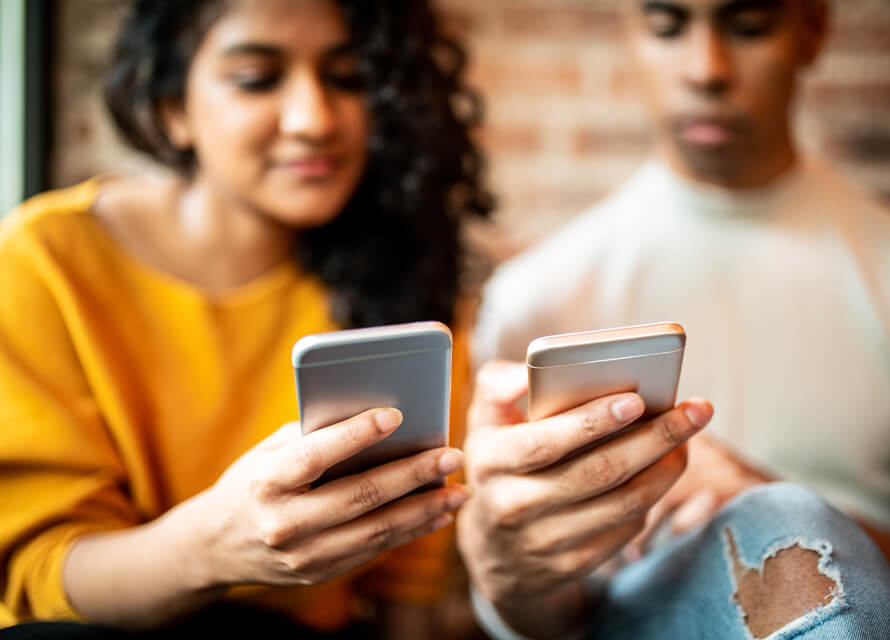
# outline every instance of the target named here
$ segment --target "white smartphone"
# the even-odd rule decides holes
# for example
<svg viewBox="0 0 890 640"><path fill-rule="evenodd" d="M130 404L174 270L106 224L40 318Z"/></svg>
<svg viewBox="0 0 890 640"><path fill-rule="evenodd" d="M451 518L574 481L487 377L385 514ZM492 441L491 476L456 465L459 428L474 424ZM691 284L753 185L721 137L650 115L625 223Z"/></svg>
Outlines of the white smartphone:
<svg viewBox="0 0 890 640"><path fill-rule="evenodd" d="M657 415L674 407L685 345L685 331L680 324L667 322L548 336L535 339L528 346L526 361L529 379L529 418L535 420L557 414L599 397L622 392L634 391L640 394L646 405L645 418Z"/></svg>
<svg viewBox="0 0 890 640"><path fill-rule="evenodd" d="M440 322L418 322L308 335L295 343L292 353L301 426L303 435L351 417L371 408L396 407L403 413L403 422L395 432L382 441L331 468L319 479L319 483L360 472L387 462L448 444L452 339L449 328Z"/></svg>

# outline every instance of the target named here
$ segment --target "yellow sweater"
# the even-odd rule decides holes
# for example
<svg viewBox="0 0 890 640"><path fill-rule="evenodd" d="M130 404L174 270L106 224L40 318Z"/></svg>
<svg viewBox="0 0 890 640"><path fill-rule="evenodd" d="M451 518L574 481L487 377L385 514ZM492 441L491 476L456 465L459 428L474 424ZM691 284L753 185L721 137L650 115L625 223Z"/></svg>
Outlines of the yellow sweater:
<svg viewBox="0 0 890 640"><path fill-rule="evenodd" d="M123 251L89 211L98 191L94 181L68 189L47 193L27 201L0 224L0 598L0 627L29 619L79 618L64 593L61 577L63 559L74 538L87 532L118 529L149 521L209 486L238 456L286 422L298 418L289 354L294 341L306 334L337 329L330 317L324 286L289 263L221 297L210 297L193 287L149 267ZM369 567L318 587L235 589L229 597L251 599L318 628L333 630L345 624L360 582L386 598L423 603L435 597L447 567L452 531L445 530L392 552ZM455 389L465 389L466 357L455 362ZM452 416L463 416L464 396L454 394ZM456 334L455 354L465 354L465 338ZM460 443L460 429L451 439Z"/></svg>

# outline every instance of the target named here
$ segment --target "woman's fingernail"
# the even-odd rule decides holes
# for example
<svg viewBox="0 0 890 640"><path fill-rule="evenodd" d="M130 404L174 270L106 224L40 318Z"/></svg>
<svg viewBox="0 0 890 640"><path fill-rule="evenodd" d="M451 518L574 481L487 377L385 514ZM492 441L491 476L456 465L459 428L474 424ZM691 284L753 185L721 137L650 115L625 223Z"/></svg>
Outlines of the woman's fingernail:
<svg viewBox="0 0 890 640"><path fill-rule="evenodd" d="M375 422L379 430L383 433L388 433L392 431L402 423L403 417L401 412L398 409L390 408L377 411L374 417Z"/></svg>
<svg viewBox="0 0 890 640"><path fill-rule="evenodd" d="M615 418L622 422L628 422L641 416L645 408L641 398L637 395L626 395L613 402L610 407L611 411Z"/></svg>
<svg viewBox="0 0 890 640"><path fill-rule="evenodd" d="M461 468L464 464L464 454L460 451L456 449L449 449L440 456L438 463L438 468L441 474L447 475Z"/></svg>
<svg viewBox="0 0 890 640"><path fill-rule="evenodd" d="M701 428L708 424L712 416L713 411L709 408L703 407L699 404L685 404L684 410L686 415L692 424L697 428Z"/></svg>
<svg viewBox="0 0 890 640"><path fill-rule="evenodd" d="M469 493L464 490L455 488L451 490L447 498L446 502L449 509L456 509L463 505L470 497Z"/></svg>

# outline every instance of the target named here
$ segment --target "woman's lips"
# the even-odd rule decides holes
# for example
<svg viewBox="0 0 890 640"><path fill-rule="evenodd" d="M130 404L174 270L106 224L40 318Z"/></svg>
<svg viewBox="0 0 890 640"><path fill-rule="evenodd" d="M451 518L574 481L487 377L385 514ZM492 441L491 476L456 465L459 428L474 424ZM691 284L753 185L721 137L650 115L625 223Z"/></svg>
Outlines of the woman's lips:
<svg viewBox="0 0 890 640"><path fill-rule="evenodd" d="M330 177L336 172L340 165L339 160L333 156L314 156L305 158L289 159L275 162L273 166L288 172L301 178L310 179L322 179Z"/></svg>

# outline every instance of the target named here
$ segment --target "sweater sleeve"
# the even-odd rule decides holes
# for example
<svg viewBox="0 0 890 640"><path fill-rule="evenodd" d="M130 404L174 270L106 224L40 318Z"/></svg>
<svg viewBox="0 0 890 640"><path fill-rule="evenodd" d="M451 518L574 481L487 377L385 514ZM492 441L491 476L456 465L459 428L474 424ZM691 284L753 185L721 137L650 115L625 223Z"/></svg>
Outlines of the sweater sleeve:
<svg viewBox="0 0 890 640"><path fill-rule="evenodd" d="M53 277L52 261L15 213L0 227L0 497L0 625L34 619L79 618L66 597L62 579L63 562L71 543L84 533L134 525L140 519L125 493L125 474L81 366L66 323L63 297Z"/></svg>

